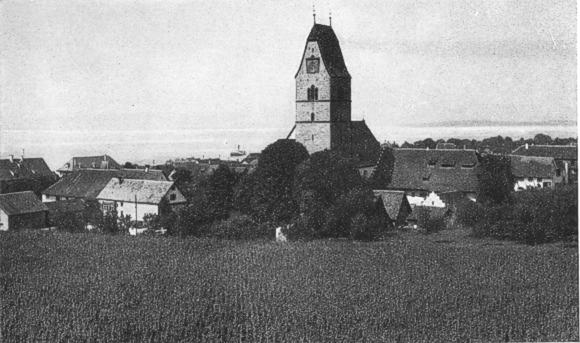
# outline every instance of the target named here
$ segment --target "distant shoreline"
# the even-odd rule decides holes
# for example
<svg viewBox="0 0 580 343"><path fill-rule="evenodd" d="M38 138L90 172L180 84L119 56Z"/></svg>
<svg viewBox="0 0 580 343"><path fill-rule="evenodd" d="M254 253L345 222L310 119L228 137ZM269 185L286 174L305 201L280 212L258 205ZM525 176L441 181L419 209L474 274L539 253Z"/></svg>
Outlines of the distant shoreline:
<svg viewBox="0 0 580 343"><path fill-rule="evenodd" d="M524 121L502 121L480 120L474 121L467 120L463 121L441 121L426 123L415 123L399 125L402 127L539 127L543 126L548 127L577 127L577 122L569 120L554 120L534 122Z"/></svg>

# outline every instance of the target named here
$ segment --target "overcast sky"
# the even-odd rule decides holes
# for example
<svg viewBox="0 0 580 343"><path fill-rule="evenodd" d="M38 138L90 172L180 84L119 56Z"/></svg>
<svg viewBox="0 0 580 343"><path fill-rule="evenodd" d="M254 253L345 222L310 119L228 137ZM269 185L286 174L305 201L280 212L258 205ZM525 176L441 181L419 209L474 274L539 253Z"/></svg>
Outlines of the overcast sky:
<svg viewBox="0 0 580 343"><path fill-rule="evenodd" d="M294 78L312 22L312 0L286 2L282 1L5 1L0 2L1 103L0 154L5 154L20 136L50 138L50 132L137 131L228 129L289 130L294 122ZM371 128L448 120L576 120L576 1L547 0L529 1L410 1L315 0L319 23L328 24L328 12L332 8L334 29L339 39L352 80L353 119L365 119Z"/></svg>

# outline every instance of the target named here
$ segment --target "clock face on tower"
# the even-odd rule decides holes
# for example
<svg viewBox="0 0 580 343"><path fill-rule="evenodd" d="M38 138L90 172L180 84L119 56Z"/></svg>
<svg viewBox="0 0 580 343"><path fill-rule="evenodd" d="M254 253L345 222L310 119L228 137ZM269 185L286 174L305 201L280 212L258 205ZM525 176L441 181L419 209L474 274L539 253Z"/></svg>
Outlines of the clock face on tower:
<svg viewBox="0 0 580 343"><path fill-rule="evenodd" d="M311 74L314 73L318 73L319 71L319 62L320 60L321 59L312 57L313 58L307 58L306 61L306 65L307 73Z"/></svg>

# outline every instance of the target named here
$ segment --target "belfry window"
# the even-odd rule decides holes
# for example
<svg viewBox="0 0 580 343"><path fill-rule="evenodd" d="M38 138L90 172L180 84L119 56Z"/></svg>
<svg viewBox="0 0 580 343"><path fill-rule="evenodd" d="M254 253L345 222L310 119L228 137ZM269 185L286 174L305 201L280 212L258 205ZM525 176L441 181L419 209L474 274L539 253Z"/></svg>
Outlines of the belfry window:
<svg viewBox="0 0 580 343"><path fill-rule="evenodd" d="M311 87L307 89L308 102L309 101L319 100L318 99L318 88L313 85Z"/></svg>
<svg viewBox="0 0 580 343"><path fill-rule="evenodd" d="M315 114L313 113L311 113L311 121L314 121L315 119Z"/></svg>

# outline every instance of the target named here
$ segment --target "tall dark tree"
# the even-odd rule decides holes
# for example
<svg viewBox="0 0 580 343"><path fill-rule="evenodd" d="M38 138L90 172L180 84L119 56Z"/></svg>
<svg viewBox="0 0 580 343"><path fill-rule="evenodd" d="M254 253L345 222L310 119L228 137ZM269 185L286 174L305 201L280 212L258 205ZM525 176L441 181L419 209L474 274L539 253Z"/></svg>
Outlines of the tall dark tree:
<svg viewBox="0 0 580 343"><path fill-rule="evenodd" d="M382 149L377 166L374 172L370 181L370 184L373 189L384 189L391 184L392 178L392 174L394 169L395 157L393 153L393 149L385 145Z"/></svg>
<svg viewBox="0 0 580 343"><path fill-rule="evenodd" d="M514 183L514 178L511 169L511 163L509 157L502 155L485 154L481 157L479 166L478 175L479 183L478 202L486 204L499 204L504 203L510 199L510 195L513 189Z"/></svg>
<svg viewBox="0 0 580 343"><path fill-rule="evenodd" d="M244 178L236 191L236 207L244 212L252 215L254 219L260 222L268 221L286 223L290 221L297 213L297 205L292 196L295 172L298 165L308 158L308 152L303 145L293 140L279 140L267 146L262 152L255 172Z"/></svg>
<svg viewBox="0 0 580 343"><path fill-rule="evenodd" d="M307 232L311 237L361 237L361 232L354 235L352 231L354 222L357 229L365 231L372 226L360 223L376 223L377 221L371 218L378 213L373 212L374 197L370 188L364 183L357 170L355 160L343 157L338 153L330 151L315 152L309 160L300 165L297 171L294 193L296 201L300 206L300 215L296 224L303 232ZM357 216L362 216L363 220L353 220Z"/></svg>
<svg viewBox="0 0 580 343"><path fill-rule="evenodd" d="M206 191L207 208L212 218L217 219L223 219L227 217L232 209L232 203L234 190L237 180L237 176L227 165L221 164L208 179Z"/></svg>

